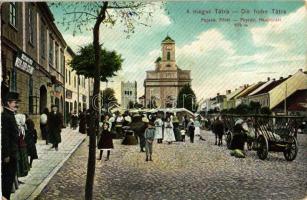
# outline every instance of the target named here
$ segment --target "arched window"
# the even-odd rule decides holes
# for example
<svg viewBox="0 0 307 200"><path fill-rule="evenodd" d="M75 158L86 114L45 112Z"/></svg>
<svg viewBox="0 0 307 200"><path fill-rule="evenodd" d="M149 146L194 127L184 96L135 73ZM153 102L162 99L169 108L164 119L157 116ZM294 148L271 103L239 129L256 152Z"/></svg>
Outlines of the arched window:
<svg viewBox="0 0 307 200"><path fill-rule="evenodd" d="M167 52L167 59L169 62L170 58L170 52Z"/></svg>

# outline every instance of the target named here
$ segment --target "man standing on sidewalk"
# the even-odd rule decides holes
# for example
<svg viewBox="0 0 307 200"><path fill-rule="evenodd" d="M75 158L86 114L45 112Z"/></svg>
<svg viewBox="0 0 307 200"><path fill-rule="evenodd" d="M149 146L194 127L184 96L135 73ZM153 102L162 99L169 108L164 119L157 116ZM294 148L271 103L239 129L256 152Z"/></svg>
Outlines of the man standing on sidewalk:
<svg viewBox="0 0 307 200"><path fill-rule="evenodd" d="M56 152L58 149L58 145L61 141L61 130L63 127L63 118L62 114L58 112L58 108L57 105L52 105L51 109L52 109L49 116L48 123L49 136L49 140L52 144L52 147L50 148L55 148Z"/></svg>
<svg viewBox="0 0 307 200"><path fill-rule="evenodd" d="M12 189L13 184L17 169L17 161L18 139L18 128L15 117L15 113L18 108L19 94L14 92L9 92L7 96L5 97L4 102L4 109L2 113L1 122L1 150L2 168L1 166L2 176L2 194L6 199L10 199L10 196Z"/></svg>

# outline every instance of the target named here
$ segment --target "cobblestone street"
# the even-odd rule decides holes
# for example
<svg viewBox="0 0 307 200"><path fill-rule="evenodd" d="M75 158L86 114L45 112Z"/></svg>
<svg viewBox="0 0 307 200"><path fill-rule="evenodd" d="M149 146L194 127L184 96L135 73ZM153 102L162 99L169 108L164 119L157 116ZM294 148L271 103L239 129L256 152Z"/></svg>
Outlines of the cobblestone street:
<svg viewBox="0 0 307 200"><path fill-rule="evenodd" d="M145 154L139 152L138 146L121 146L119 140L115 140L115 150L111 152L110 161L97 161L94 191L94 199L165 199L279 199L304 199L307 195L307 135L298 135L299 151L297 158L292 162L287 162L284 158L283 153L276 153L270 152L267 160L263 161L258 159L255 151L247 152L247 158L243 159L231 157L225 146L219 147L214 145L214 135L208 132L201 133L208 141L202 141L197 138L195 143L191 144L188 140L184 143L162 144L154 144L153 162L145 162ZM86 171L88 147L88 138L64 165L44 189L38 199L71 199L75 200L84 199L84 191L86 176Z"/></svg>

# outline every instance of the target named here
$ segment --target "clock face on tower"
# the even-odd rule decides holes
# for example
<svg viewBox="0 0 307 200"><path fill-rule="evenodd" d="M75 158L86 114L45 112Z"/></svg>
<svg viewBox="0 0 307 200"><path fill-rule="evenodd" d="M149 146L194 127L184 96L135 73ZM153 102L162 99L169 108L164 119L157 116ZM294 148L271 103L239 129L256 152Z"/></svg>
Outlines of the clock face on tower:
<svg viewBox="0 0 307 200"><path fill-rule="evenodd" d="M171 50L172 49L171 46L166 46L165 49L167 50Z"/></svg>

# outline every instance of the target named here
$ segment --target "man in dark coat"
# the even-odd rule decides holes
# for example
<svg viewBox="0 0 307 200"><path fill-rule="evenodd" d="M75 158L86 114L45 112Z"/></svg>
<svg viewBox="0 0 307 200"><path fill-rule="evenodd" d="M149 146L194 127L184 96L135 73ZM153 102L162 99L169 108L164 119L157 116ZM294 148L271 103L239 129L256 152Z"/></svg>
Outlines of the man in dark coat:
<svg viewBox="0 0 307 200"><path fill-rule="evenodd" d="M87 133L86 132L86 111L84 108L83 112L80 113L79 118L79 132L83 134Z"/></svg>
<svg viewBox="0 0 307 200"><path fill-rule="evenodd" d="M132 123L131 122L130 127L139 138L140 146L140 152L145 152L144 147L145 149L145 141L144 134L147 127L146 123L143 121L142 120L142 116L140 114L136 114L133 118Z"/></svg>
<svg viewBox="0 0 307 200"><path fill-rule="evenodd" d="M61 141L61 130L63 127L63 118L62 114L58 112L58 108L57 105L52 105L52 110L49 115L48 120L49 139L49 141L53 144L51 148L55 148L55 150L58 150L58 145Z"/></svg>
<svg viewBox="0 0 307 200"><path fill-rule="evenodd" d="M18 108L18 102L19 94L14 92L9 92L5 99L4 110L2 113L1 122L2 127L1 130L1 147L2 175L2 194L6 199L10 199L10 195L12 188L17 169L17 160L18 140L18 136L19 132L15 117L15 113Z"/></svg>

